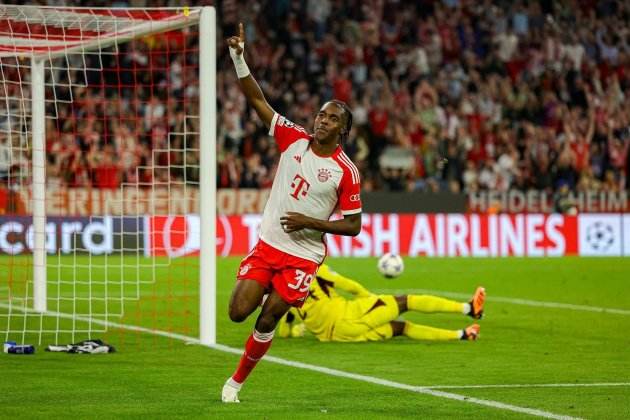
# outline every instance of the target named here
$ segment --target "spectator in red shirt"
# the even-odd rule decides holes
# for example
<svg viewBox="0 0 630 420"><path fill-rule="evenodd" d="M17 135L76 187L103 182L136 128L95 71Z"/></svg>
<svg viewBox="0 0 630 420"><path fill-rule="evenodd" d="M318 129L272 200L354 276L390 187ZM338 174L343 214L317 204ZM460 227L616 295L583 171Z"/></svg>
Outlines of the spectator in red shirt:
<svg viewBox="0 0 630 420"><path fill-rule="evenodd" d="M93 170L95 177L95 186L98 188L111 189L115 189L120 186L121 176L121 166L115 162L114 154L112 146L108 145L100 156L96 163L96 165Z"/></svg>

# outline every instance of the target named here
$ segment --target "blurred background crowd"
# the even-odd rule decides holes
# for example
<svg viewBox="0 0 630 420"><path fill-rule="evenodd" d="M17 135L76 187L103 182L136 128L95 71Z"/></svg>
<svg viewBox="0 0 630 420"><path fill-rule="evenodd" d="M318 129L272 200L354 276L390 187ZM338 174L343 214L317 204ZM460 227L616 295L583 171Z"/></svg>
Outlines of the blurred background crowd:
<svg viewBox="0 0 630 420"><path fill-rule="evenodd" d="M247 62L272 107L309 131L318 108L333 97L348 102L354 113L354 127L343 147L361 170L364 190L473 192L483 190L618 191L630 188L630 2L619 0L548 1L394 0L224 0L216 3L219 15L217 185L221 188L270 188L278 158L276 146L240 92L224 39L235 33L238 21L245 22ZM87 55L89 69L104 65L104 76L86 72L87 87L74 88L74 107L57 105L58 120L49 120L47 144L49 182L72 186L118 187L121 182L197 181L198 144L195 136L167 138L166 132L198 132L198 121L184 116L194 112L198 89L193 81L197 55L190 41L171 36L134 41L133 48L122 47L120 57ZM8 171L6 136L0 136L0 178ZM120 88L121 75L107 69L122 69L136 81L133 89ZM153 55L156 44L178 46L181 52ZM97 116L110 114L114 97L121 117L110 120ZM95 90L89 82L90 73L107 81ZM152 168L172 164L172 171L135 170L139 167ZM163 148L188 151L179 155L154 153ZM59 86L55 97L70 98L70 92ZM133 2L116 2L115 6L139 5ZM175 89L166 95L165 82ZM147 73L148 64L159 64Z"/></svg>
<svg viewBox="0 0 630 420"><path fill-rule="evenodd" d="M354 113L354 129L344 148L362 170L364 190L449 191L556 189L618 191L629 187L630 110L630 3L622 1L474 1L454 0L405 2L388 0L349 1L310 0L304 1L249 2L244 10L234 1L223 4L224 31L233 31L237 19L246 22L248 64L275 110L310 129L316 112L324 101L335 98L348 102ZM225 47L223 51L219 84L221 108L219 140L221 145L219 187L269 187L277 155L264 130L243 101Z"/></svg>

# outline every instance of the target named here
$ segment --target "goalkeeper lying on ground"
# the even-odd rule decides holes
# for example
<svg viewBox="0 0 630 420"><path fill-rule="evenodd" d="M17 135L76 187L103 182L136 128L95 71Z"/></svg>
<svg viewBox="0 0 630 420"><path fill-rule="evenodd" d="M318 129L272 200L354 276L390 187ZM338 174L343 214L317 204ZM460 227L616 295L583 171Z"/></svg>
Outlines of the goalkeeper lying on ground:
<svg viewBox="0 0 630 420"><path fill-rule="evenodd" d="M301 308L293 308L286 314L278 325L278 336L283 337L298 337L303 335L305 329L311 332L321 341L330 341L351 342L383 340L402 335L418 340L476 340L479 334L479 325L473 324L462 330L449 330L430 327L409 322L396 320L400 314L409 311L428 313L460 313L479 320L482 316L485 297L484 287L478 287L469 303L462 303L438 297L426 295L374 295L360 284L333 271L326 265L321 265L310 287L310 294ZM339 294L336 290L344 290L354 295L355 299L347 299Z"/></svg>

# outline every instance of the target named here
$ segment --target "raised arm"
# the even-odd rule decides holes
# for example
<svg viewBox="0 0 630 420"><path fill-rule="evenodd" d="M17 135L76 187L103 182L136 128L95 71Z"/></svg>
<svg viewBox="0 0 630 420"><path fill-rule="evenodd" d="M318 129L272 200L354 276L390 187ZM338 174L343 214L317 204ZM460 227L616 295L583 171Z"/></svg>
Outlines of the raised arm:
<svg viewBox="0 0 630 420"><path fill-rule="evenodd" d="M596 117L595 113L596 113L594 101L593 101L592 97L588 97L589 101L587 113L588 113L588 124L587 131L585 134L585 138L586 142L590 144L594 135L596 122Z"/></svg>
<svg viewBox="0 0 630 420"><path fill-rule="evenodd" d="M234 63L240 86L242 91L246 97L248 102L255 110L267 128L269 128L275 112L266 100L262 91L257 82L251 74L244 58L244 54L245 34L243 24L239 22L239 35L230 37L227 41L229 48L230 55Z"/></svg>

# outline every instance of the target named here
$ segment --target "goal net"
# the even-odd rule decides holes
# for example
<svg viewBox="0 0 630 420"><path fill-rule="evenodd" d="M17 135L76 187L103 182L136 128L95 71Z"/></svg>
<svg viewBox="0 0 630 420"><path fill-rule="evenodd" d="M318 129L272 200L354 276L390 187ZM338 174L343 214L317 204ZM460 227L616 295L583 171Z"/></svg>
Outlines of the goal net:
<svg viewBox="0 0 630 420"><path fill-rule="evenodd" d="M114 335L108 339L124 343L128 329L159 331L197 338L207 344L214 343L214 143L215 124L214 62L215 17L213 8L118 9L24 6L0 6L0 331L6 341L56 344Z"/></svg>

